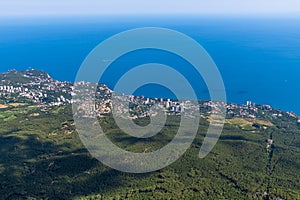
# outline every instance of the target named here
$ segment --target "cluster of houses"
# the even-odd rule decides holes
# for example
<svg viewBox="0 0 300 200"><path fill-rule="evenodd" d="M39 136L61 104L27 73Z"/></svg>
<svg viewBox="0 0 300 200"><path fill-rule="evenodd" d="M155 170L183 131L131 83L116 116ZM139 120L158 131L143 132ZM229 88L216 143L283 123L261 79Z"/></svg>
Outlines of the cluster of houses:
<svg viewBox="0 0 300 200"><path fill-rule="evenodd" d="M157 113L150 108L156 104L166 112L169 114L178 114L184 112L184 106L180 103L178 101L174 101L170 99L156 98L148 98L141 96L137 96L121 94L117 94L110 89L104 85L98 85L87 82L82 81L76 83L71 87L72 91L71 94L73 98L72 100L75 105L77 105L77 110L82 116L87 117L92 117L96 115L101 116L111 113L113 111L117 113L130 113L129 117L133 118L133 119L146 117L149 116L155 116Z"/></svg>
<svg viewBox="0 0 300 200"><path fill-rule="evenodd" d="M231 117L237 117L252 118L256 118L257 116L258 110L259 110L255 103L251 102L252 101L247 101L246 104L242 105L234 104L227 104L226 109L227 107L227 115Z"/></svg>
<svg viewBox="0 0 300 200"><path fill-rule="evenodd" d="M10 71L4 74L4 78L0 81L0 98L5 99L11 102L23 102L28 100L34 103L41 104L49 106L57 106L72 103L70 83L57 81L52 79L49 75L39 71L35 70L27 70L21 73L17 71Z"/></svg>
<svg viewBox="0 0 300 200"><path fill-rule="evenodd" d="M21 87L17 87L6 85L0 85L0 95L11 93L22 92L23 88Z"/></svg>
<svg viewBox="0 0 300 200"><path fill-rule="evenodd" d="M164 110L169 115L194 115L190 112L199 112L203 114L218 114L222 112L222 108L226 108L227 117L232 117L255 118L267 111L272 111L271 105L257 105L249 100L243 105L214 101L200 101L196 103L188 100L180 101L162 98L147 98L142 96L124 95L119 95L115 93L105 85L91 83L82 81L77 83L61 82L53 79L47 74L43 72L35 70L27 70L22 72L12 71L2 74L2 79L0 82L0 99L8 99L12 102L22 102L26 100L45 106L57 106L70 104L74 104L78 105L79 110L82 116L94 116L96 111L97 116L102 116L106 114L110 114L112 110L121 113L130 113L130 118L139 118L156 115L155 110L151 109L155 105ZM279 118L285 115L295 118L300 123L298 116L291 112L279 112L274 110L272 114L273 118ZM83 95L79 92L86 92L91 95ZM82 101L77 97L83 96L86 97ZM6 77L18 77L13 80ZM92 108L89 102L93 102ZM81 87L84 89L79 89Z"/></svg>

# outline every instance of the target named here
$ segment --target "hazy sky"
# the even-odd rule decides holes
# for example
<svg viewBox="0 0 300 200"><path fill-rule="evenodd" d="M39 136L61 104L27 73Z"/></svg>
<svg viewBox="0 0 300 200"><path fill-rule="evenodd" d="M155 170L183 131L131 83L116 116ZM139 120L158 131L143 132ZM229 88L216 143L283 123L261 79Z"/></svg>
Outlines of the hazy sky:
<svg viewBox="0 0 300 200"><path fill-rule="evenodd" d="M119 14L225 14L270 15L270 14L291 15L300 14L300 0L0 0L0 15L5 16L41 15L78 15Z"/></svg>

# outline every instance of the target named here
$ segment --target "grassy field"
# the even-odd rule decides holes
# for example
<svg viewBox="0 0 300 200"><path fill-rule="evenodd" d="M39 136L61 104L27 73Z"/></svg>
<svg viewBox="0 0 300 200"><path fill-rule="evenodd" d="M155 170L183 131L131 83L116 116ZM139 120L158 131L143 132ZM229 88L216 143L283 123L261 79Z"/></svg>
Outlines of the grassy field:
<svg viewBox="0 0 300 200"><path fill-rule="evenodd" d="M254 130L256 129L255 125L258 126L266 127L266 128L274 126L274 124L273 124L269 121L259 119L247 118L235 118L231 119L227 119L226 122L227 123L231 125L234 125L239 127L245 130Z"/></svg>
<svg viewBox="0 0 300 200"><path fill-rule="evenodd" d="M0 104L0 109L7 108L9 106L2 104Z"/></svg>

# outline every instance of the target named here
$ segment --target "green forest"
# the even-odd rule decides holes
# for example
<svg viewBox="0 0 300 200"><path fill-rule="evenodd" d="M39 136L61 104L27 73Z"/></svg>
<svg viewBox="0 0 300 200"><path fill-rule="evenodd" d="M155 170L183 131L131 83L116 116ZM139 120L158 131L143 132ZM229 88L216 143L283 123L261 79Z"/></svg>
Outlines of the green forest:
<svg viewBox="0 0 300 200"><path fill-rule="evenodd" d="M201 119L197 136L190 148L182 157L171 165L158 171L142 174L133 174L116 171L104 165L90 155L81 142L75 128L70 105L49 107L43 111L39 106L24 103L19 105L10 105L0 108L0 199L162 199L272 199L276 198L287 199L300 199L300 127L294 119L287 116L280 118L273 118L267 113L255 121L248 119L227 119L225 126L219 141L210 154L202 160L197 156L208 127L208 119L205 115ZM130 137L119 130L110 115L101 118L99 122L107 135L114 143L125 149L135 152L147 152L155 150L167 144L172 138L176 132L180 120L180 116L168 116L167 123L160 133L149 139L139 139ZM146 118L137 121L136 123L144 124L148 123Z"/></svg>

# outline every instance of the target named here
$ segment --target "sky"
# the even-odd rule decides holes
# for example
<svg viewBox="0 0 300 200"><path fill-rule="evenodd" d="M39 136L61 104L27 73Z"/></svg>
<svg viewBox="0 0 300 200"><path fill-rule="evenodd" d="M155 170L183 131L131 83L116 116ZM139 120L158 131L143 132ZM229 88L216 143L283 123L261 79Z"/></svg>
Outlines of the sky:
<svg viewBox="0 0 300 200"><path fill-rule="evenodd" d="M283 16L300 14L300 0L0 0L0 16L54 16L93 15L124 15L147 14L153 15L170 14L197 14L201 15L206 14L210 14L245 15L279 15Z"/></svg>

